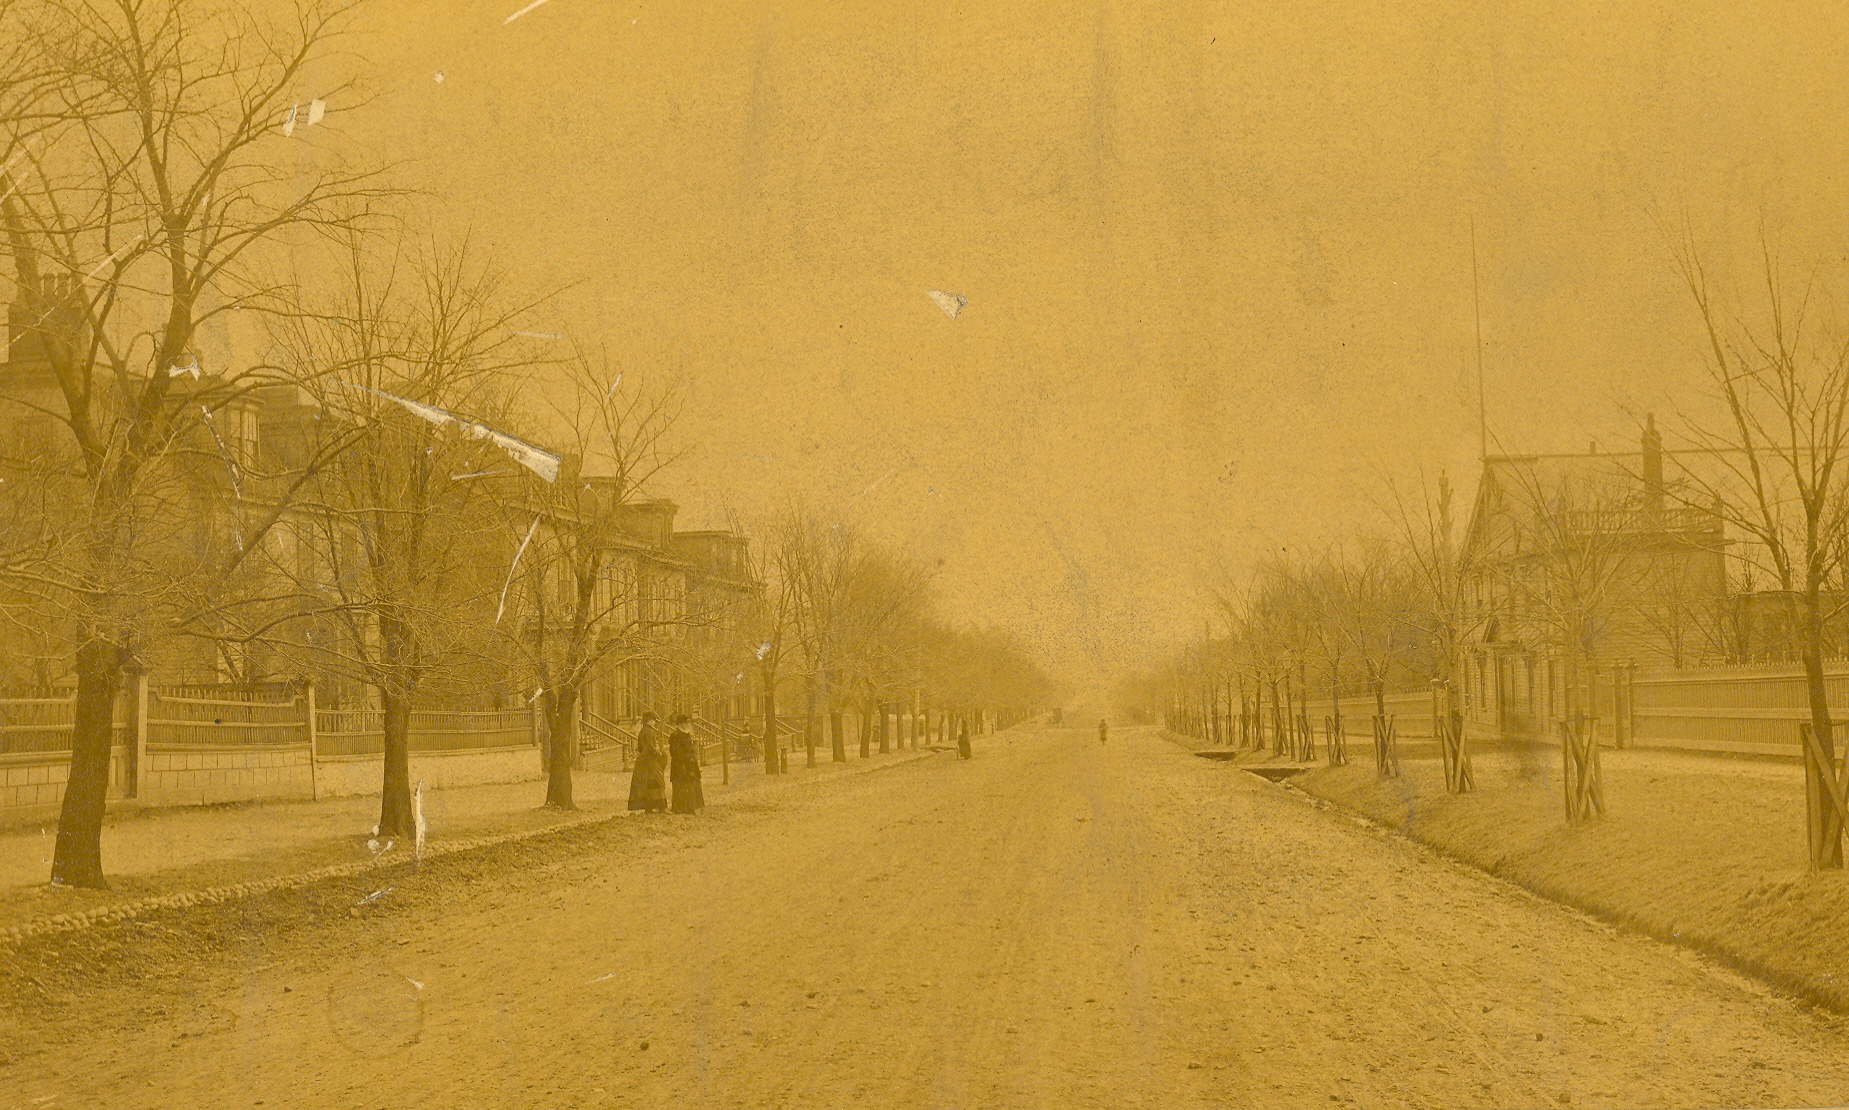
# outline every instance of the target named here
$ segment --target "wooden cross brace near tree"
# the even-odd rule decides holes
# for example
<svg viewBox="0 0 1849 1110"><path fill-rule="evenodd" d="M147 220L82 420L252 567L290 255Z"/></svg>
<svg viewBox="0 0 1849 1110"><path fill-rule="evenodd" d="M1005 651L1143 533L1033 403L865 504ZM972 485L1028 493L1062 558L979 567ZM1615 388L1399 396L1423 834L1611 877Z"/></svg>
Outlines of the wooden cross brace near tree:
<svg viewBox="0 0 1849 1110"><path fill-rule="evenodd" d="M1329 766L1346 766L1347 759L1343 718L1339 713L1325 718L1325 727L1327 738L1326 749Z"/></svg>
<svg viewBox="0 0 1849 1110"><path fill-rule="evenodd" d="M1560 721L1563 756L1563 790L1568 821L1577 825L1605 812L1596 717L1575 714Z"/></svg>
<svg viewBox="0 0 1849 1110"><path fill-rule="evenodd" d="M1395 716L1387 714L1376 714L1373 718L1373 730L1378 776L1384 778L1399 777L1400 769Z"/></svg>
<svg viewBox="0 0 1849 1110"><path fill-rule="evenodd" d="M1677 264L1700 318L1711 383L1726 416L1701 420L1682 413L1684 453L1704 460L1665 485L1666 496L1683 508L1719 514L1727 532L1738 539L1739 560L1795 601L1797 619L1790 638L1802 661L1810 722L1805 734L1807 794L1815 820L1810 845L1813 867L1842 868L1840 792L1829 788L1838 781L1825 659L1832 650L1827 630L1840 609L1837 593L1849 526L1849 326L1836 306L1845 274L1838 258L1818 257L1800 275L1790 274L1761 229L1759 276L1748 287L1758 289L1749 301L1712 280L1691 228L1682 228L1674 243Z"/></svg>
<svg viewBox="0 0 1849 1110"><path fill-rule="evenodd" d="M1452 703L1452 691L1447 683L1440 682L1434 684L1434 703L1433 728L1440 747L1447 791L1455 795L1475 791L1474 771L1466 748L1462 717Z"/></svg>
<svg viewBox="0 0 1849 1110"><path fill-rule="evenodd" d="M1473 767L1466 749L1461 718L1452 714L1443 714L1434 718L1434 727L1440 742L1447 791L1453 794L1472 793L1476 787Z"/></svg>
<svg viewBox="0 0 1849 1110"><path fill-rule="evenodd" d="M1819 741L1810 722L1799 724L1804 756L1807 810L1807 833L1810 867L1815 870L1831 866L1830 859L1840 859L1842 835L1845 823L1849 821L1849 787L1836 761Z"/></svg>

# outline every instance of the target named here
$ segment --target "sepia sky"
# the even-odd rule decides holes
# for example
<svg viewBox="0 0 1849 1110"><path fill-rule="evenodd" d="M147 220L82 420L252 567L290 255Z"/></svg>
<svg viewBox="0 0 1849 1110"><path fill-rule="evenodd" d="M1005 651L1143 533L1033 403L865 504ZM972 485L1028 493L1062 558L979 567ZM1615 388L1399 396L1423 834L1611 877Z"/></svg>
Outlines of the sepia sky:
<svg viewBox="0 0 1849 1110"><path fill-rule="evenodd" d="M1750 239L1762 223L1796 255L1843 256L1849 126L1849 10L1838 4L1655 3L848 4L821 6L549 0L508 23L522 0L374 0L349 45L373 66L377 99L336 124L435 193L438 225L467 230L529 288L566 287L540 323L603 344L629 372L684 381L688 458L660 483L691 528L754 518L789 497L862 515L876 532L935 562L956 616L1019 628L1076 677L1135 664L1201 630L1203 585L1267 552L1377 525L1383 478L1448 468L1468 491L1478 449L1470 226L1477 227L1489 430L1505 450L1561 450L1635 443L1627 406L1659 410L1699 380L1696 339L1661 226L1687 220L1699 238ZM969 307L951 320L925 295L932 288L966 295Z"/></svg>

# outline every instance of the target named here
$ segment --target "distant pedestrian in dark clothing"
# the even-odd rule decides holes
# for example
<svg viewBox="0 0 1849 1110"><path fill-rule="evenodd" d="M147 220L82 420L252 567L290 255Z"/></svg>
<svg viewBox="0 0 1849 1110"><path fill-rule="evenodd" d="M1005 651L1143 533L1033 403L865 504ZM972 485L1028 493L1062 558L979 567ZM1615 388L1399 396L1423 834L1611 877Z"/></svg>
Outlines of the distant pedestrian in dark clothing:
<svg viewBox="0 0 1849 1110"><path fill-rule="evenodd" d="M685 727L689 720L687 714L679 713L669 719L673 729L668 742L673 800L671 808L673 812L691 814L704 807L702 774L697 747Z"/></svg>
<svg viewBox="0 0 1849 1110"><path fill-rule="evenodd" d="M662 812L668 808L666 777L668 760L663 750L655 713L644 713L637 741L637 749L627 809L634 811Z"/></svg>
<svg viewBox="0 0 1849 1110"><path fill-rule="evenodd" d="M963 759L972 759L972 751L967 720L960 723L957 744L959 757Z"/></svg>
<svg viewBox="0 0 1849 1110"><path fill-rule="evenodd" d="M1108 736L1108 723L1103 719L1101 719L1098 726L1098 734L1101 746L1106 744Z"/></svg>

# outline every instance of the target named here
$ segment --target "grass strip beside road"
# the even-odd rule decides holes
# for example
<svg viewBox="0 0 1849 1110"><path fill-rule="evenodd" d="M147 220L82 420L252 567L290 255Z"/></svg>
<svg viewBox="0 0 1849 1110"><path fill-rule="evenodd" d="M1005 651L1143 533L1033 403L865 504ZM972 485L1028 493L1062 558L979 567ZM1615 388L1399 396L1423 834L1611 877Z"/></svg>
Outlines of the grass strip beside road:
<svg viewBox="0 0 1849 1110"><path fill-rule="evenodd" d="M1448 795L1438 759L1404 759L1398 779L1379 779L1367 750L1350 753L1367 761L1312 769L1289 780L1290 786L1391 827L1443 853L1596 916L1698 950L1830 1009L1849 1013L1849 873L1809 871L1804 836L1805 804L1801 785L1717 758L1710 769L1667 769L1644 753L1604 752L1607 813L1575 828L1565 822L1557 748L1539 748L1480 753L1474 760L1479 789L1470 795Z"/></svg>
<svg viewBox="0 0 1849 1110"><path fill-rule="evenodd" d="M362 876L411 862L407 844L375 856L357 817L353 832L340 835L303 831L300 838L248 852L238 850L239 836L254 823L275 822L293 830L292 821L313 827L291 811L348 808L357 800L376 807L376 798L271 804L253 803L213 807L187 815L192 819L222 820L226 827L223 855L149 873L116 876L107 890L90 890L42 884L0 889L0 951L11 945L103 924L116 924L151 913L219 903L351 876ZM425 856L433 857L630 817L620 792L570 811L547 809L536 804L470 814L433 828ZM722 807L765 790L790 789L934 755L931 749L877 755L870 762L822 763L812 769L794 759L789 775L767 778L753 765L741 765L730 786L707 783L707 804ZM117 832L125 838L147 833L163 811L145 811L122 818ZM536 802L545 795L543 779L523 784Z"/></svg>
<svg viewBox="0 0 1849 1110"><path fill-rule="evenodd" d="M418 864L405 853L391 853L360 868L342 867L217 892L181 891L139 904L131 914L103 913L77 927L65 925L0 942L0 1069L22 1063L93 1027L118 1028L151 1021L174 1024L179 1040L191 1035L192 1011L210 983L233 983L261 968L314 964L396 950L412 928L463 907L492 908L544 897L592 879L619 862L700 844L723 830L783 819L836 783L941 755L926 748L738 783L697 816L576 814L559 823L448 843Z"/></svg>

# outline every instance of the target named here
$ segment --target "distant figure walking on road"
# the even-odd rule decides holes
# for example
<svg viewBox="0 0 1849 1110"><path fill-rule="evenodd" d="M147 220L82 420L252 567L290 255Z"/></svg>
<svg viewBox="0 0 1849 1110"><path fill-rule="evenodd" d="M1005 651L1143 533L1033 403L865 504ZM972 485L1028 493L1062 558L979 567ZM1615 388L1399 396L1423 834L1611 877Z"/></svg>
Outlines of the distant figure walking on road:
<svg viewBox="0 0 1849 1110"><path fill-rule="evenodd" d="M968 721L960 721L957 743L959 758L968 760L972 758L972 750L969 735Z"/></svg>
<svg viewBox="0 0 1849 1110"><path fill-rule="evenodd" d="M1101 719L1098 726L1098 734L1101 746L1105 745L1108 738L1108 725L1105 719Z"/></svg>
<svg viewBox="0 0 1849 1110"><path fill-rule="evenodd" d="M667 771L667 758L662 749L659 729L654 712L645 712L638 735L636 756L627 808L633 811L663 812L668 806L666 781Z"/></svg>
<svg viewBox="0 0 1849 1110"><path fill-rule="evenodd" d="M669 777L672 784L672 812L691 814L698 812L704 806L702 774L697 747L686 727L690 719L686 713L677 713L669 719L673 729L668 742L670 766Z"/></svg>

